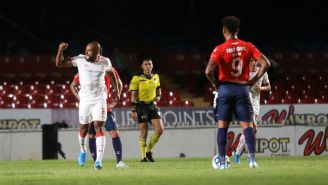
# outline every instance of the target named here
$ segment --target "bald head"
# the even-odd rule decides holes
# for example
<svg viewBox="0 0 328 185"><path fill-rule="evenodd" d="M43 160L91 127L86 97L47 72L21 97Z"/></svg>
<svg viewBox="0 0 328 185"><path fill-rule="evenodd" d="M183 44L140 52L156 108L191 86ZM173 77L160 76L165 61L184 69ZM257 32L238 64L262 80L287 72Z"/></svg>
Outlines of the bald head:
<svg viewBox="0 0 328 185"><path fill-rule="evenodd" d="M85 50L85 54L87 59L88 60L92 62L95 62L97 58L101 53L101 47L100 43L96 41L91 41L93 42L88 43Z"/></svg>

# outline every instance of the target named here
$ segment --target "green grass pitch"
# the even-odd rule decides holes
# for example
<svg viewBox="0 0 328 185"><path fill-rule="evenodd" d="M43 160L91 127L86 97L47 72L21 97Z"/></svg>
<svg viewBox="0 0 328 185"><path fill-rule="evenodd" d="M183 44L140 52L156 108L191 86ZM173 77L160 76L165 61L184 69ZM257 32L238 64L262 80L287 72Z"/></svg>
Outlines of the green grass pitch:
<svg viewBox="0 0 328 185"><path fill-rule="evenodd" d="M258 157L258 163L260 167L256 169L249 169L245 158L242 158L241 164L237 165L232 162L229 169L222 171L212 169L211 163L211 159L205 158L157 159L156 163L141 163L136 160L127 160L125 161L129 168L125 169L116 169L113 160L107 160L103 161L103 169L95 172L92 163L89 159L85 167L79 167L76 161L67 160L29 161L0 161L0 185L67 185L77 185L81 184L86 185L105 185L109 184L122 185L137 185L141 184L160 185L211 185L215 184L228 185L268 185L272 184L283 185L287 184L296 185L318 185L323 184L328 185L328 156L313 156L309 157Z"/></svg>

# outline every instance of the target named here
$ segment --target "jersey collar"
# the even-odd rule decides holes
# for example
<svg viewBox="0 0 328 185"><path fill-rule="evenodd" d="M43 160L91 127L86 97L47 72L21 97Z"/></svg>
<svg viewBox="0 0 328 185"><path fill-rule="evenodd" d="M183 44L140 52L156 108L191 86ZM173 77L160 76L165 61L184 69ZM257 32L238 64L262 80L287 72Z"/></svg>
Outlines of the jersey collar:
<svg viewBox="0 0 328 185"><path fill-rule="evenodd" d="M146 79L150 79L154 76L152 75L154 74L146 75L143 73L141 73L140 76L146 78Z"/></svg>

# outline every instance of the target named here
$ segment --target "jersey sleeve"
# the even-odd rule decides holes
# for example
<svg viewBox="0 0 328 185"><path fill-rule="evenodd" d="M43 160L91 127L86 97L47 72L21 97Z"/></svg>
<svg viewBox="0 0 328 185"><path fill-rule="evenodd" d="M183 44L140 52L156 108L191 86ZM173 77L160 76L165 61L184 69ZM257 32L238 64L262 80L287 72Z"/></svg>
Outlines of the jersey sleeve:
<svg viewBox="0 0 328 185"><path fill-rule="evenodd" d="M105 70L107 71L111 71L112 70L112 66L111 62L108 58L104 59L106 60L106 65Z"/></svg>
<svg viewBox="0 0 328 185"><path fill-rule="evenodd" d="M249 43L251 55L251 57L255 59L256 60L260 59L258 58L263 54L251 43Z"/></svg>
<svg viewBox="0 0 328 185"><path fill-rule="evenodd" d="M221 60L222 56L221 55L220 48L217 46L212 52L210 58L210 60L215 61L213 62L217 63Z"/></svg>
<svg viewBox="0 0 328 185"><path fill-rule="evenodd" d="M73 81L78 84L80 84L79 79L79 74L76 74L74 77Z"/></svg>
<svg viewBox="0 0 328 185"><path fill-rule="evenodd" d="M83 56L84 55L77 55L79 56L72 57L71 60L74 67L77 67L80 60Z"/></svg>
<svg viewBox="0 0 328 185"><path fill-rule="evenodd" d="M263 84L270 84L269 80L268 75L266 72L263 77L262 85Z"/></svg>
<svg viewBox="0 0 328 185"><path fill-rule="evenodd" d="M134 76L131 81L130 84L129 90L132 91L137 91L139 88L139 82L137 77L135 76Z"/></svg>

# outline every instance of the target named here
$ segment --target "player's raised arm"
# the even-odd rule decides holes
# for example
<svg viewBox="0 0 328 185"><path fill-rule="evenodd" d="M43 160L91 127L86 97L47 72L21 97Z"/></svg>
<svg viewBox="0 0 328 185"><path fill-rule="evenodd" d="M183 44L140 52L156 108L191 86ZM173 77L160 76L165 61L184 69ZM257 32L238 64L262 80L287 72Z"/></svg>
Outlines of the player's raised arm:
<svg viewBox="0 0 328 185"><path fill-rule="evenodd" d="M68 48L68 44L64 42L60 43L57 54L56 59L56 67L62 68L66 68L74 66L73 65L72 61L70 59L66 59L65 61L63 54L64 50Z"/></svg>
<svg viewBox="0 0 328 185"><path fill-rule="evenodd" d="M268 59L262 54L258 59L259 60L257 60L260 65L260 68L257 74L252 79L248 81L248 84L252 86L253 85L267 72L270 66L270 63Z"/></svg>
<svg viewBox="0 0 328 185"><path fill-rule="evenodd" d="M215 89L217 88L218 82L217 78L216 78L214 73L215 69L215 68L217 65L217 63L211 60L210 59L205 70L205 73L207 78Z"/></svg>

